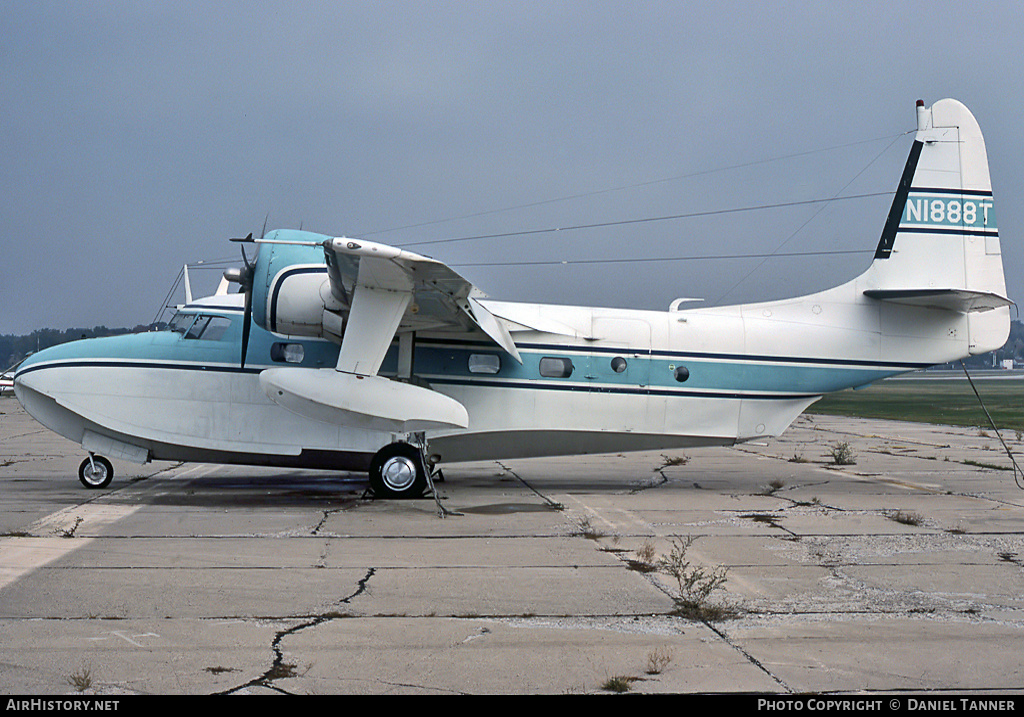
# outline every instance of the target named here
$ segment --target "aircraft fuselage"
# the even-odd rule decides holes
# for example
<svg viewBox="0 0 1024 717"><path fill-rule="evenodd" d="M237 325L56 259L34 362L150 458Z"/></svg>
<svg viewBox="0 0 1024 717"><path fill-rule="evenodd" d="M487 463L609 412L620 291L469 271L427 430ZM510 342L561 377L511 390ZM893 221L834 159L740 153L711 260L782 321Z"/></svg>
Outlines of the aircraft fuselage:
<svg viewBox="0 0 1024 717"><path fill-rule="evenodd" d="M798 414L823 394L931 365L943 357L915 355L883 358L882 319L886 306L868 299L861 300L861 329L851 330L848 304L830 302L829 292L802 299L745 306L665 312L576 307L488 303L497 310L546 314L580 333L577 338L533 331L516 333L521 365L479 334L422 334L415 337L409 381L426 385L465 404L472 421L467 429L440 430L428 434L430 452L444 462L728 444L781 433ZM117 457L364 470L388 435L311 420L281 407L266 396L257 379L262 370L283 366L329 369L337 363L338 345L325 340L277 335L252 325L245 368L239 366L242 308L222 303L181 307L177 330L72 342L40 353L18 371L18 395L28 410L48 427L92 450ZM924 323L963 321L960 315L920 308L917 312ZM394 377L398 371L398 340L383 364L381 374ZM214 337L195 330L202 322L222 324ZM963 342L950 340L943 354L963 351Z"/></svg>

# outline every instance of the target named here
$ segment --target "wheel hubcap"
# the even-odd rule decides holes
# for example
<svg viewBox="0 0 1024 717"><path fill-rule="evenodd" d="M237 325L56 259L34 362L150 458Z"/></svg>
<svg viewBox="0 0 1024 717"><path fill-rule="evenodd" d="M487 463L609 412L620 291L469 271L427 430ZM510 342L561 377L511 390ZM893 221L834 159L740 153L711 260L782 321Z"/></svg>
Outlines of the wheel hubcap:
<svg viewBox="0 0 1024 717"><path fill-rule="evenodd" d="M387 460L382 467L381 473L384 482L390 490L401 491L409 488L416 481L417 469L413 460L404 456L397 456Z"/></svg>
<svg viewBox="0 0 1024 717"><path fill-rule="evenodd" d="M98 484L102 483L106 476L106 469L99 463L88 467L83 471L85 479L92 484Z"/></svg>

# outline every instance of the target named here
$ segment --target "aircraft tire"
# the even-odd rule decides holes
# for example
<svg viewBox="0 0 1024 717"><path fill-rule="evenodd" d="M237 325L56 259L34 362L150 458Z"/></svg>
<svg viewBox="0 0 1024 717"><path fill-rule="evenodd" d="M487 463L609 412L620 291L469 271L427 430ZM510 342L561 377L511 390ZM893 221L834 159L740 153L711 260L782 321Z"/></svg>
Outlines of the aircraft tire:
<svg viewBox="0 0 1024 717"><path fill-rule="evenodd" d="M107 487L113 479L114 471L110 462L105 458L96 454L92 459L86 458L79 467L79 480L87 489L99 489Z"/></svg>
<svg viewBox="0 0 1024 717"><path fill-rule="evenodd" d="M377 498L397 499L417 498L423 495L427 485L426 476L419 450L408 443L392 443L380 450L374 457L369 471L370 487Z"/></svg>

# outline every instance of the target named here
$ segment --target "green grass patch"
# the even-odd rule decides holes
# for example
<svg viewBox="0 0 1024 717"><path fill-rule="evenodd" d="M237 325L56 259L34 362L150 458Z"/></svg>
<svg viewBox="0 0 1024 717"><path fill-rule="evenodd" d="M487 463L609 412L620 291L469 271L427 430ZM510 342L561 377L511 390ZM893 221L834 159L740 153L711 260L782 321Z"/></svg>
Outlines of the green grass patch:
<svg viewBox="0 0 1024 717"><path fill-rule="evenodd" d="M960 426L976 426L991 431L988 420L967 379L911 379L882 381L862 390L848 390L827 396L810 407L806 413L921 422ZM1024 380L974 378L975 385L995 423L1001 430L1024 431Z"/></svg>

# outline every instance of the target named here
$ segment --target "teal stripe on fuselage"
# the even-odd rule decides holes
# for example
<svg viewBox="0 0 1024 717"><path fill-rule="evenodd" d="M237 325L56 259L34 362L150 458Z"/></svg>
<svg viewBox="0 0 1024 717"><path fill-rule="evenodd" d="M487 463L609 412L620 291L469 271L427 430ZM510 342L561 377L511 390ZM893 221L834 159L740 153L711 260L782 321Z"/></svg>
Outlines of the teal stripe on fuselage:
<svg viewBox="0 0 1024 717"><path fill-rule="evenodd" d="M507 384L509 388L596 390L606 389L631 393L689 394L704 393L726 395L745 394L818 395L873 382L921 366L872 362L848 362L815 358L729 356L662 353L552 344L521 349L522 365L491 344L460 341L421 340L417 343L414 360L414 374L441 384L494 386ZM18 373L34 370L45 362L90 361L137 363L152 367L230 371L234 368L240 371L241 312L196 308L196 313L226 317L233 321L220 340L186 339L178 332L164 331L76 341L41 351L22 364ZM281 338L253 325L244 373L257 373L267 367L331 368L336 365L339 346L323 340ZM276 363L269 358L272 344L281 342L303 344L304 360L297 364ZM538 366L543 357L570 358L574 364L572 375L565 378L542 377ZM474 354L497 355L501 368L496 374L470 372L469 357ZM386 357L380 373L393 376L397 370L397 346L393 346ZM690 373L686 382L675 381L675 367L685 366ZM613 358L624 357L628 366L620 373L612 369Z"/></svg>
<svg viewBox="0 0 1024 717"><path fill-rule="evenodd" d="M579 347L553 345L545 352L520 351L524 364L519 364L502 351L491 348L434 347L417 345L413 371L428 380L435 377L470 385L476 381L489 385L503 381L527 381L555 386L567 383L584 383L595 388L602 386L669 391L751 392L817 395L864 384L910 370L906 368L873 366L801 365L797 363L729 361L710 359L635 356L627 349L616 353L578 353ZM539 364L543 357L570 358L575 366L572 375L563 379L545 378L540 375ZM496 355L500 360L500 370L495 374L469 372L469 357L473 354ZM382 367L382 373L394 373L397 363L397 351L393 348ZM611 362L617 355L626 359L628 368L620 374L613 370ZM684 382L675 381L675 368L684 365L689 371L689 378Z"/></svg>
<svg viewBox="0 0 1024 717"><path fill-rule="evenodd" d="M29 357L19 368L19 373L37 370L43 363L90 361L118 361L154 364L200 370L204 367L230 370L232 366L245 373L257 373L271 366L292 365L310 368L326 368L336 366L338 347L326 341L282 339L253 325L250 334L245 371L240 368L242 312L217 308L195 307L194 314L220 317L230 319L231 323L218 340L190 339L175 331L161 331L79 340L48 348ZM305 356L302 364L281 364L270 360L271 346L280 342L303 344Z"/></svg>

